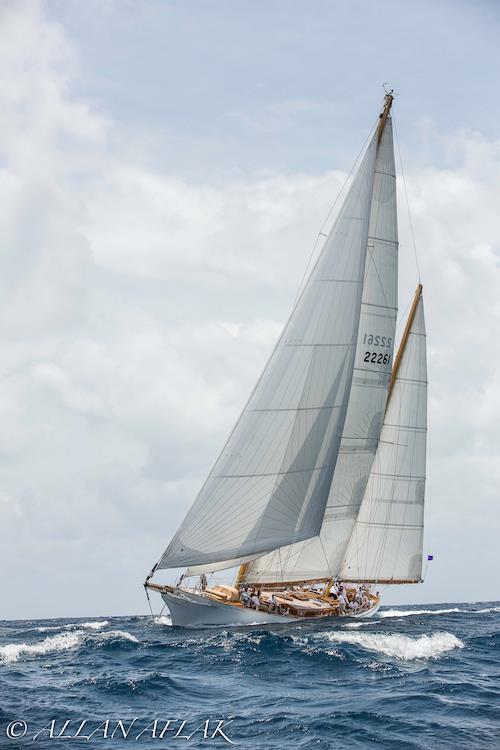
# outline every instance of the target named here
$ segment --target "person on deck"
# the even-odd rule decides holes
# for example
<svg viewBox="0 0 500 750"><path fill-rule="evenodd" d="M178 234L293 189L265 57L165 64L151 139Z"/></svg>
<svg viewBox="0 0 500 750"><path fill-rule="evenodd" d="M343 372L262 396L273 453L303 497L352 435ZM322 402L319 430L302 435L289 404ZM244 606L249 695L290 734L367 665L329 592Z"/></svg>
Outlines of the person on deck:
<svg viewBox="0 0 500 750"><path fill-rule="evenodd" d="M355 600L361 608L365 606L366 604L366 600L365 591L363 587L360 587L356 593Z"/></svg>
<svg viewBox="0 0 500 750"><path fill-rule="evenodd" d="M249 595L247 587L245 587L241 593L240 595L240 599L242 603L246 606L247 606L250 600L250 595Z"/></svg>
<svg viewBox="0 0 500 750"><path fill-rule="evenodd" d="M254 592L250 600L251 606L257 610L259 610L260 604L260 595L259 597L260 592L256 593Z"/></svg>
<svg viewBox="0 0 500 750"><path fill-rule="evenodd" d="M335 583L334 581L329 590L329 596L337 595L338 597L339 592L339 588L336 582Z"/></svg>

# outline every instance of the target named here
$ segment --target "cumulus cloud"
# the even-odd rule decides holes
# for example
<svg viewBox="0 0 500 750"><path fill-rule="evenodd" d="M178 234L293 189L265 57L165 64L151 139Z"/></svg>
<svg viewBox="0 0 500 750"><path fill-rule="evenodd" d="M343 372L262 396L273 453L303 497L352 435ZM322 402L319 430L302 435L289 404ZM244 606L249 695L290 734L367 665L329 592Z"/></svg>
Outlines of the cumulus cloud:
<svg viewBox="0 0 500 750"><path fill-rule="evenodd" d="M277 337L292 302L318 229L345 177L341 172L245 175L220 184L195 182L151 165L127 149L121 125L74 91L80 61L60 25L45 18L39 3L11 3L1 7L0 63L6 84L0 91L0 202L2 385L0 391L0 524L4 533L0 562L12 594L4 616L138 611L141 576L157 559L220 449ZM471 132L440 133L430 126L429 136L449 165L440 169L408 161L406 174L426 297L430 352L431 494L433 499L432 550L442 563L426 598L459 598L478 563L487 570L500 523L496 502L498 479L500 354L497 349L500 227L500 145ZM402 192L401 196L401 309L405 307L416 279ZM65 586L64 603L55 594L57 586Z"/></svg>

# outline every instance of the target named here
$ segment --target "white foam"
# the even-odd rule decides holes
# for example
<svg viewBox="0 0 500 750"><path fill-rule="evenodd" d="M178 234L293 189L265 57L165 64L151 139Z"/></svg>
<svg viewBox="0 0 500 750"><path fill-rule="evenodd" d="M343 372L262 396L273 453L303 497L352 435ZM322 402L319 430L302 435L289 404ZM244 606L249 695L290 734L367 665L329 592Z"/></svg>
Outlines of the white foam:
<svg viewBox="0 0 500 750"><path fill-rule="evenodd" d="M119 638L126 640L130 642L139 643L139 640L135 636L131 634L126 631L118 630L111 630L109 631L105 631L101 633L97 633L95 636L95 640L100 641L104 641Z"/></svg>
<svg viewBox="0 0 500 750"><path fill-rule="evenodd" d="M165 615L164 615L159 616L154 618L154 623L157 625L168 626L172 626L172 623L171 618Z"/></svg>
<svg viewBox="0 0 500 750"><path fill-rule="evenodd" d="M473 610L471 611L475 614L480 613L487 613L500 612L500 606L495 606L497 607L491 607L477 610Z"/></svg>
<svg viewBox="0 0 500 750"><path fill-rule="evenodd" d="M429 610L431 609L409 610L401 610L393 609L378 612L378 615L383 618L423 615L438 615L461 612L464 611L458 608L448 608L450 609Z"/></svg>
<svg viewBox="0 0 500 750"><path fill-rule="evenodd" d="M343 643L357 645L365 649L406 661L418 659L428 659L437 657L456 648L464 648L464 643L454 635L448 632L434 633L429 636L425 635L414 637L398 634L345 633L331 632L326 635L330 641L339 644Z"/></svg>
<svg viewBox="0 0 500 750"><path fill-rule="evenodd" d="M82 628L89 629L98 630L110 624L108 620L104 620L102 621L91 621L80 623L68 623L64 625L50 626L42 626L35 629L39 632L46 632L58 630L69 630Z"/></svg>
<svg viewBox="0 0 500 750"><path fill-rule="evenodd" d="M37 633L38 632L47 632L51 631L60 630L64 627L60 625L58 626L41 626L36 628Z"/></svg>
<svg viewBox="0 0 500 750"><path fill-rule="evenodd" d="M110 624L108 620L101 621L91 621L77 624L78 627L86 628L88 629L99 630L104 627ZM72 627L72 625L67 625L66 628Z"/></svg>
<svg viewBox="0 0 500 750"><path fill-rule="evenodd" d="M50 636L39 642L31 643L8 644L0 647L0 660L7 662L17 661L22 655L29 655L33 656L42 655L53 652L62 651L80 646L85 641L99 643L114 639L121 639L135 643L139 643L138 639L134 636L126 631L118 630L114 630L92 633L87 633L83 630L78 630L61 634Z"/></svg>
<svg viewBox="0 0 500 750"><path fill-rule="evenodd" d="M51 652L62 651L77 647L83 639L83 631L79 632L65 633L48 637L38 643L26 644L28 643L10 644L0 647L0 657L3 661L10 662L17 661L21 655L43 655Z"/></svg>

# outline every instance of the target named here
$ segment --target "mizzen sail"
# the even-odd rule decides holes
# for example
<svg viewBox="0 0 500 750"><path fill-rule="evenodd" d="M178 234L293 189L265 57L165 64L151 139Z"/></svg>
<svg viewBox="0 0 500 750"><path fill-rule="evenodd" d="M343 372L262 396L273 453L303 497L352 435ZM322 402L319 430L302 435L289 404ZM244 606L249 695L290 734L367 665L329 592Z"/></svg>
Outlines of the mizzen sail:
<svg viewBox="0 0 500 750"><path fill-rule="evenodd" d="M338 456L351 387L358 335L378 137L374 134L338 216L306 285L260 378L228 441L189 512L156 567L167 568L229 563L318 535L320 529Z"/></svg>

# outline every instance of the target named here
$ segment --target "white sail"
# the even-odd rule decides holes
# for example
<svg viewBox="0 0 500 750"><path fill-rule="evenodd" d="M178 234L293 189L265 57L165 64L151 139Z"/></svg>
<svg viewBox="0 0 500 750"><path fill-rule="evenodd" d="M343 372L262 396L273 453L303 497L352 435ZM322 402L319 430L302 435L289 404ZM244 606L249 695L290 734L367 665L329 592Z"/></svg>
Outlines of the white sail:
<svg viewBox="0 0 500 750"><path fill-rule="evenodd" d="M341 577L347 580L385 582L416 582L421 580L426 456L427 408L427 383L426 342L423 299L419 296L409 334L388 404L379 445L359 513L340 572Z"/></svg>
<svg viewBox="0 0 500 750"><path fill-rule="evenodd" d="M246 564L260 555L260 553L256 553L256 554L243 557L198 565L192 565L187 567L184 574L186 577L199 575L238 567L238 566Z"/></svg>
<svg viewBox="0 0 500 750"><path fill-rule="evenodd" d="M321 525L339 449L352 379L358 333L377 142L374 135L319 258L252 395L206 482L157 566L163 568L203 565L250 556L317 535Z"/></svg>
<svg viewBox="0 0 500 750"><path fill-rule="evenodd" d="M398 248L396 194L392 125L389 117L383 131L376 158L374 183L369 225L368 248L364 278L361 313L354 373L340 450L321 530L320 536L276 551L254 561L246 568L245 579L252 581L297 581L331 577L338 572L359 510L378 443L387 397L387 391L392 365L397 305L397 254Z"/></svg>

